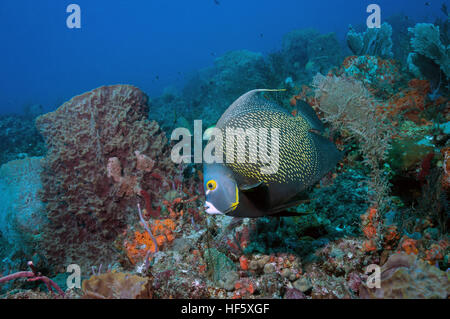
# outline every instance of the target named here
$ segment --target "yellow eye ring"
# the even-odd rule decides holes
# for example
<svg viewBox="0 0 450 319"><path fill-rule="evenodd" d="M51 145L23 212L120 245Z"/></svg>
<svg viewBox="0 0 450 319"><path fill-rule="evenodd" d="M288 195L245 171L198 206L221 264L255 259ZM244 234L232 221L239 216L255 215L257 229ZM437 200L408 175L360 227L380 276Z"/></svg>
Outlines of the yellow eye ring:
<svg viewBox="0 0 450 319"><path fill-rule="evenodd" d="M207 182L206 185L208 190L212 191L216 189L217 188L217 184L215 180L211 180Z"/></svg>

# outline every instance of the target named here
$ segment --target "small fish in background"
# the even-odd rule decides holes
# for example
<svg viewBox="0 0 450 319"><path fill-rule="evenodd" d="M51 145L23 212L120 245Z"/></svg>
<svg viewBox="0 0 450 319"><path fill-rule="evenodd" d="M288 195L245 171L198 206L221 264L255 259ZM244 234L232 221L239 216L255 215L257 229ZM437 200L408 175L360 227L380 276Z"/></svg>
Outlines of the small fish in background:
<svg viewBox="0 0 450 319"><path fill-rule="evenodd" d="M430 2L426 2L425 5L426 6L430 6Z"/></svg>
<svg viewBox="0 0 450 319"><path fill-rule="evenodd" d="M156 75L155 78L157 80L159 80L159 75Z"/></svg>
<svg viewBox="0 0 450 319"><path fill-rule="evenodd" d="M214 2L216 5L220 5L220 2L218 0L214 0Z"/></svg>
<svg viewBox="0 0 450 319"><path fill-rule="evenodd" d="M446 16L450 15L448 13L448 8L446 4L444 2L441 7L441 10Z"/></svg>
<svg viewBox="0 0 450 319"><path fill-rule="evenodd" d="M216 128L221 130L224 138L223 145L224 156L226 157L226 128L241 128L245 130L251 128L274 128L279 130L279 163L278 170L273 174L261 174L261 168L264 164L259 161L252 163L223 163L204 164L204 187L206 194L206 200L205 207L208 214L221 214L233 217L261 217L298 216L302 214L285 211L286 209L304 201L300 197L302 191L319 181L322 177L333 169L342 156L334 144L322 135L324 128L316 113L306 102L300 101L297 105L298 112L296 117L276 104L258 95L259 92L278 91L274 90L257 89L246 93L239 98L226 110L217 123Z"/></svg>
<svg viewBox="0 0 450 319"><path fill-rule="evenodd" d="M260 38L263 38L264 36L264 34L262 33L260 33Z"/></svg>

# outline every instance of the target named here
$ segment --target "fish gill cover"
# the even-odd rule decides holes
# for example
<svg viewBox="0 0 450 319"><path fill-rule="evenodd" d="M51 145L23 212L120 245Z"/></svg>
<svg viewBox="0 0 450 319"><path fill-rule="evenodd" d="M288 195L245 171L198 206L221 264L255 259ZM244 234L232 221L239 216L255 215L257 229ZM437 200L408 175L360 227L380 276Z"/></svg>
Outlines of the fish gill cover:
<svg viewBox="0 0 450 319"><path fill-rule="evenodd" d="M2 87L0 95L0 288L1 298L270 298L301 299L344 298L449 298L449 196L450 192L449 17L446 2L380 1L368 11L366 1L317 1L313 3L286 0L275 6L273 1L150 1L133 3L80 0L70 6L49 1L4 1L0 5L0 38L9 45L1 51ZM219 140L218 129L247 127L253 118L259 126L288 130L288 143L279 143L281 173L315 178L273 182L241 163L245 175L223 162L211 172L205 160L210 144ZM247 92L254 90L251 102L232 104ZM298 173L286 164L285 158L298 159ZM218 121L223 114L233 114L225 121ZM225 113L230 106L239 105L232 113ZM251 136L242 145L251 145Z"/></svg>

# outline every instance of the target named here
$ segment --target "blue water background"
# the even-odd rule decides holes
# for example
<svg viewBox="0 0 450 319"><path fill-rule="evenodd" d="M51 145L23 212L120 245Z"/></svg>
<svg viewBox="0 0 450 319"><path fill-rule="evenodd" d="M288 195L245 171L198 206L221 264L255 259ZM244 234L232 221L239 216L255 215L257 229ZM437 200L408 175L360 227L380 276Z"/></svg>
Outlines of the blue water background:
<svg viewBox="0 0 450 319"><path fill-rule="evenodd" d="M165 86L181 87L189 74L200 68L212 65L215 58L230 50L244 49L266 53L280 49L282 36L291 30L312 27L323 33L335 32L343 42L349 25L363 25L367 19L366 6L371 3L378 3L382 9L382 19L394 14L402 13L419 22L433 22L440 12L443 1L403 0L336 0L330 1L276 0L218 0L219 5L213 0L173 1L163 0L120 0L116 1L96 0L0 0L0 114L22 112L25 105L42 104L45 111L51 111L73 96L106 84L126 83L138 86L152 97L160 94ZM77 30L66 28L66 8L71 2L80 5L82 12L82 28Z"/></svg>

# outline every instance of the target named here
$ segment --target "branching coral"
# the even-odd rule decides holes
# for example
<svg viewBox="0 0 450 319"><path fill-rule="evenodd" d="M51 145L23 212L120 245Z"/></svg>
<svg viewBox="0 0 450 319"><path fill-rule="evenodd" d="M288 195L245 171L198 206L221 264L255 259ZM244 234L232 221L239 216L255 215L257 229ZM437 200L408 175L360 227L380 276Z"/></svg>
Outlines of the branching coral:
<svg viewBox="0 0 450 319"><path fill-rule="evenodd" d="M336 129L349 131L359 142L364 159L364 162L371 168L371 179L370 186L372 190L371 202L373 207L377 209L375 220L380 220L379 214L382 214L386 208L386 201L389 191L389 181L383 169L383 163L386 158L392 133L390 124L385 115L377 113L376 107L379 103L364 86L362 82L351 78L331 76L325 76L318 74L314 79L313 84L315 91L316 106L324 113L324 119L333 125ZM378 229L376 233L381 234L381 229ZM381 223L378 223L378 227L381 227ZM378 244L381 244L377 238Z"/></svg>

